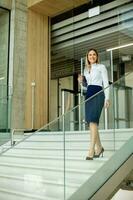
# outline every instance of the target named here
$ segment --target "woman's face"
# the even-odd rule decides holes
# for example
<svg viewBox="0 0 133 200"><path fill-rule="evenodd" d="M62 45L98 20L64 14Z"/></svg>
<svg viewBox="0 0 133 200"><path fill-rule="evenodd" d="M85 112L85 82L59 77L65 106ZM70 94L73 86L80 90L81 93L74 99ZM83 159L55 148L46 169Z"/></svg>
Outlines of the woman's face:
<svg viewBox="0 0 133 200"><path fill-rule="evenodd" d="M97 55L95 51L94 50L90 50L92 51L89 51L88 56L88 61L91 63L89 64L93 64L97 62Z"/></svg>

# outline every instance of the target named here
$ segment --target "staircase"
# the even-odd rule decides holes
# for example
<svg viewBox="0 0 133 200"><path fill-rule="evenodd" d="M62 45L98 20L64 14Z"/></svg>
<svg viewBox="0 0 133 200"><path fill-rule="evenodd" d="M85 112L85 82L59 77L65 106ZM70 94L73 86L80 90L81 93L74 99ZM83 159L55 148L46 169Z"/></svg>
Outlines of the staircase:
<svg viewBox="0 0 133 200"><path fill-rule="evenodd" d="M86 161L85 159L89 145L89 136L88 131L83 131L65 132L65 152L64 149L64 136L62 132L46 132L44 131L33 134L17 144L1 153L0 160L0 200L28 200L32 199L39 200L76 200L99 199L97 197L93 197L94 193L96 196L102 187L106 188L106 183L114 176L114 172L118 171L129 158L131 158L133 150L133 129L119 129L114 131L112 130L101 130L100 132L102 143L105 149L104 157L94 159L93 161ZM126 172L121 175L116 187L118 187L126 176L131 172L133 164L133 157L128 164L130 168ZM108 196L112 194L116 188L112 189L112 191L108 193ZM102 197L98 200L103 200L107 198Z"/></svg>

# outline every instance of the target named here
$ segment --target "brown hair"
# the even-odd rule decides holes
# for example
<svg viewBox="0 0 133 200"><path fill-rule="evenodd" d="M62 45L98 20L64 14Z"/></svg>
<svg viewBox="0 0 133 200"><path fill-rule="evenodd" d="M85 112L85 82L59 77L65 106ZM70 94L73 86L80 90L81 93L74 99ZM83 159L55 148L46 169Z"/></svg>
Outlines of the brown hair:
<svg viewBox="0 0 133 200"><path fill-rule="evenodd" d="M97 58L96 63L99 63L99 58L98 51L96 49L92 48L88 50L86 54L86 67L91 65L90 64L90 63L88 59L88 54L90 51L94 51L96 54Z"/></svg>

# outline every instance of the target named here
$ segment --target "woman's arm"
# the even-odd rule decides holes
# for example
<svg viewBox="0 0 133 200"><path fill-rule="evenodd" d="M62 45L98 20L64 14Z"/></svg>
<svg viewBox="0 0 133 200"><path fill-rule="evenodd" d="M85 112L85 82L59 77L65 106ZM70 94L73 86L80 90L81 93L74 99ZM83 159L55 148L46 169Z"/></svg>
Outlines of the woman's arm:
<svg viewBox="0 0 133 200"><path fill-rule="evenodd" d="M109 90L109 86L108 73L106 67L103 65L102 64L101 71L102 77L104 89L105 97L105 106L106 108L109 107L110 103L109 99L109 95L110 91Z"/></svg>
<svg viewBox="0 0 133 200"><path fill-rule="evenodd" d="M85 76L81 75L78 75L78 81L81 86L86 88L87 86L87 82Z"/></svg>

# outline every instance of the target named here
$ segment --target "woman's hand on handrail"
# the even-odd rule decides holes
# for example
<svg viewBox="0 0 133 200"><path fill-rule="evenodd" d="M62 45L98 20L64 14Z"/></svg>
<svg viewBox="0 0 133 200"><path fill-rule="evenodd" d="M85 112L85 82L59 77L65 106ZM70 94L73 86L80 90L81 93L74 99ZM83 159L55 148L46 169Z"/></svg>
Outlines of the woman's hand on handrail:
<svg viewBox="0 0 133 200"><path fill-rule="evenodd" d="M81 84L83 83L84 76L80 74L78 75L78 79L77 79L80 85Z"/></svg>

